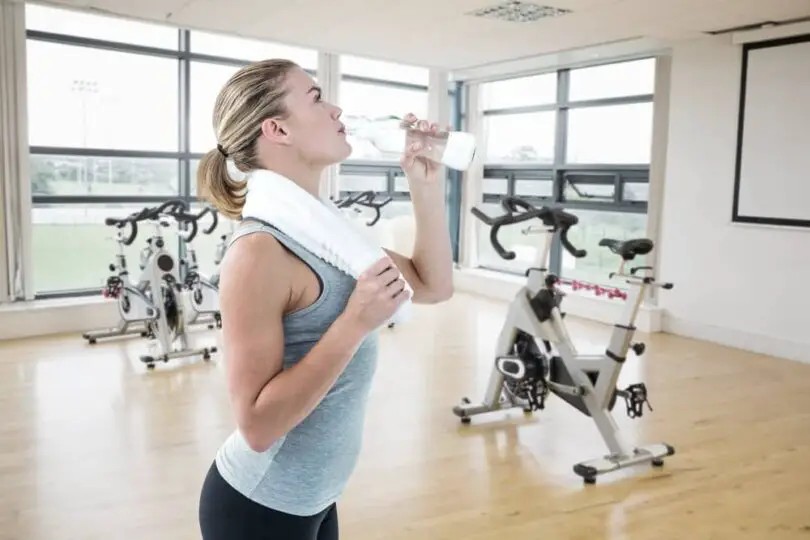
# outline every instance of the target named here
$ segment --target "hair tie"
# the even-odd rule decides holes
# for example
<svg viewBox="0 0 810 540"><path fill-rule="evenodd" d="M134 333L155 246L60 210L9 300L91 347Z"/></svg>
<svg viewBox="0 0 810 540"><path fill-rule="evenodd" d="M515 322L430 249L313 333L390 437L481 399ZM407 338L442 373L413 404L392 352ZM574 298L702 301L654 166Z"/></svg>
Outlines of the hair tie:
<svg viewBox="0 0 810 540"><path fill-rule="evenodd" d="M217 144L217 148L220 153L226 158L228 157L228 154L224 149L221 144Z"/></svg>

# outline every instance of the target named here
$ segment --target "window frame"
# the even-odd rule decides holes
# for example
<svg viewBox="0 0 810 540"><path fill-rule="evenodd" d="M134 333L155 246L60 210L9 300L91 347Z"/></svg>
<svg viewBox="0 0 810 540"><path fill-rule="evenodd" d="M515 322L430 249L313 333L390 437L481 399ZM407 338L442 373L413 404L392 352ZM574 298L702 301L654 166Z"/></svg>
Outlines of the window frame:
<svg viewBox="0 0 810 540"><path fill-rule="evenodd" d="M579 68L563 68L554 71L557 75L557 102L517 107L504 107L479 111L480 118L492 115L554 111L556 115L554 158L553 163L546 165L527 163L483 163L483 178L507 178L507 196L515 196L516 180L531 180L552 181L552 193L550 197L519 196L534 205L563 208L575 214L577 209L615 212L648 214L648 200L629 200L624 197L625 185L650 184L650 163L628 164L592 163L570 163L566 162L569 123L568 118L569 111L582 108L654 102L654 94L638 94L586 100L569 100L571 73ZM588 200L568 200L565 196L565 185L577 176L588 181L583 183L602 184L611 183L615 188L611 200L600 199ZM555 237L550 250L549 271L558 275L562 273L562 247L559 237ZM485 203L499 203L504 196L484 193L480 199ZM502 273L514 273L507 270L491 267L476 260L477 267ZM639 58L634 60L607 62L598 65L620 64L646 59Z"/></svg>
<svg viewBox="0 0 810 540"><path fill-rule="evenodd" d="M31 200L32 209L49 205L89 205L103 203L149 205L164 202L170 197L181 199L191 205L201 201L192 193L191 162L202 158L204 153L190 151L191 89L190 73L192 62L216 64L239 67L251 64L249 60L190 52L191 38L195 30L177 28L177 47L170 49L30 29L26 28L26 41L38 41L56 44L173 59L177 61L179 75L177 93L179 102L178 151L154 151L67 147L57 147L30 145L28 149L30 155L44 155L74 157L150 158L175 160L178 168L178 188L176 196L150 195L123 195L115 196L93 195L32 195ZM93 296L100 293L102 286L96 288L49 291L33 291L34 299ZM181 258L186 255L184 243L178 238L178 253ZM305 69L311 75L316 76L316 70Z"/></svg>

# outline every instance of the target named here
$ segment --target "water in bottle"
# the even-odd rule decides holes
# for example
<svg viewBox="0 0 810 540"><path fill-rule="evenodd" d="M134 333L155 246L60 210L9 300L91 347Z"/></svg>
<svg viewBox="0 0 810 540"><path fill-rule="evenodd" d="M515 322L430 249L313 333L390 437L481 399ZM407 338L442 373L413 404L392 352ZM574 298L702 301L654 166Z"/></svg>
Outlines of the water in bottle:
<svg viewBox="0 0 810 540"><path fill-rule="evenodd" d="M476 151L475 137L471 133L451 131L438 131L434 133L421 132L414 123L409 123L395 116L362 121L347 125L347 133L359 141L369 144L384 155L400 155L414 142L422 143L418 155L456 170L464 171L471 165Z"/></svg>

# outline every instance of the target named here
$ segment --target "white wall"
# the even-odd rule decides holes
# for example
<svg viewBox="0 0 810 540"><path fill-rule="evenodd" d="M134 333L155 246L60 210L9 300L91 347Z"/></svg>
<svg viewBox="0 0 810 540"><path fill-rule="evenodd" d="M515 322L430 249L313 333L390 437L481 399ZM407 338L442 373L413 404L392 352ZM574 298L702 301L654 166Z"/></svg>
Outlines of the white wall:
<svg viewBox="0 0 810 540"><path fill-rule="evenodd" d="M675 282L675 290L659 294L659 305L667 310L664 326L665 330L810 363L810 288L804 280L810 275L810 231L731 224L741 57L741 50L724 38L689 42L675 46L672 61L668 147L658 273L662 279ZM774 174L778 174L778 163L774 163Z"/></svg>

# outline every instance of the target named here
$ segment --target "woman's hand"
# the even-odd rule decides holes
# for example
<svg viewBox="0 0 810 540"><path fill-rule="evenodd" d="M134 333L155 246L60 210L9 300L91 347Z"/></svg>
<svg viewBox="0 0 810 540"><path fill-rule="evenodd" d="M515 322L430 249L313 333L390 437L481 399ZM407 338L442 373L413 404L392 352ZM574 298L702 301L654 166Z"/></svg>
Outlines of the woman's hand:
<svg viewBox="0 0 810 540"><path fill-rule="evenodd" d="M436 176L441 164L422 156L417 154L423 150L423 143L417 140L410 140L399 163L410 182L422 184L433 184L437 181ZM437 123L430 123L425 120L419 120L414 114L410 113L404 117L404 122L408 124L415 124L413 129L428 134L436 134L439 130ZM449 126L445 129L451 130Z"/></svg>

